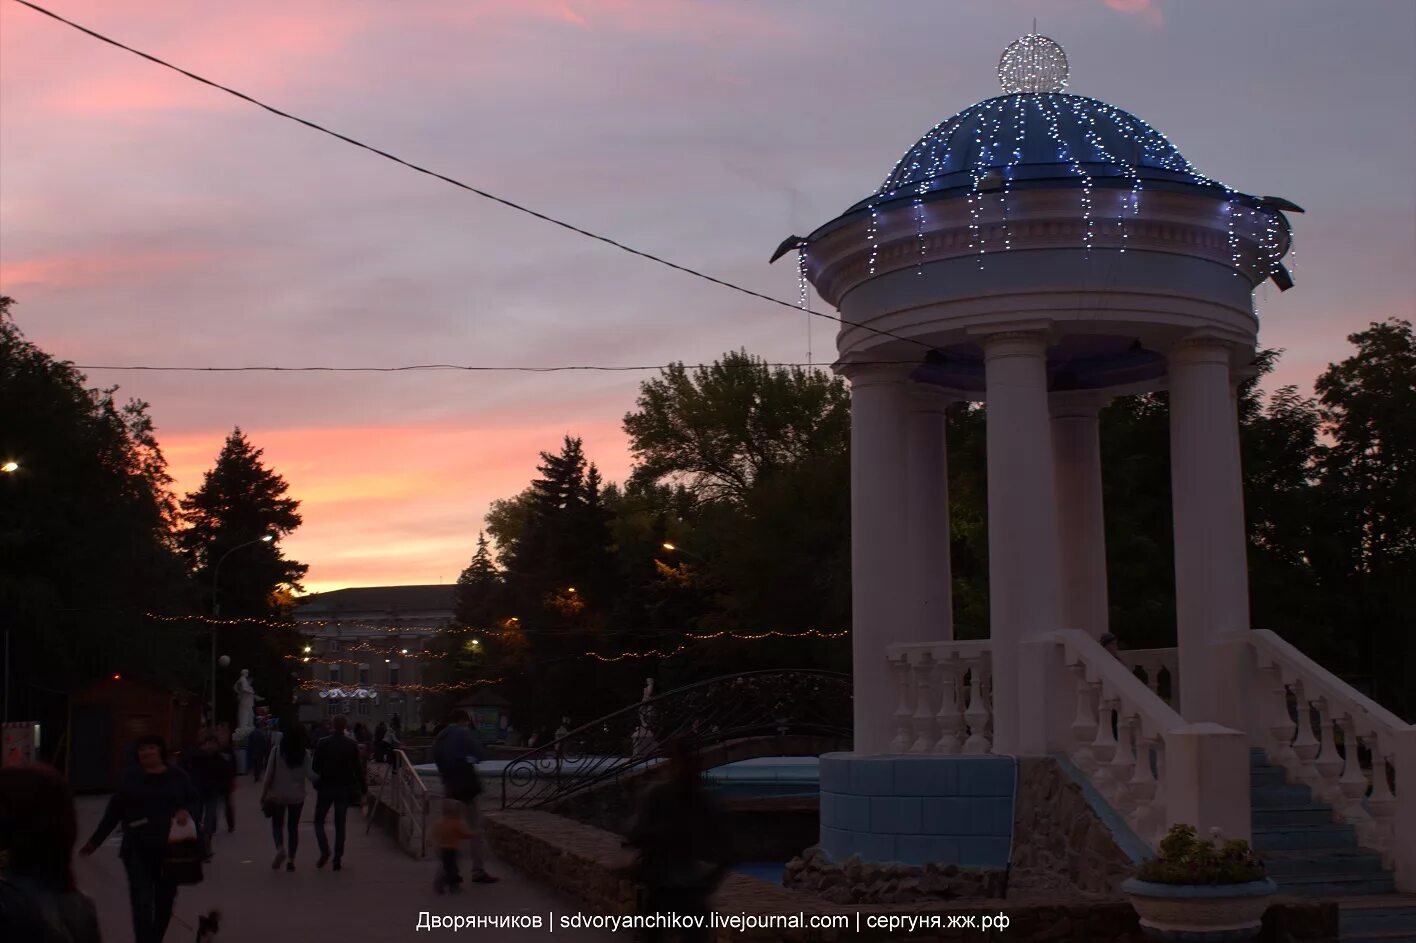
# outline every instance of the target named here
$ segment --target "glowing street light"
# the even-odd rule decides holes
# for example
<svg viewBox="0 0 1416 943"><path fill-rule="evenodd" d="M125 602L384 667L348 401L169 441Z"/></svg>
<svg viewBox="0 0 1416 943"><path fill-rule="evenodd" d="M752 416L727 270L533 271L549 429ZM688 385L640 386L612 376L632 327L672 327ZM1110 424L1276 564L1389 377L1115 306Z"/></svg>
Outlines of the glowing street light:
<svg viewBox="0 0 1416 943"><path fill-rule="evenodd" d="M674 552L677 548L676 545L671 542L666 541L661 544L663 549L670 552Z"/></svg>
<svg viewBox="0 0 1416 943"><path fill-rule="evenodd" d="M9 473L13 473L19 470L20 465L16 462L12 460L11 461L7 461L2 465L0 465L0 472Z"/></svg>
<svg viewBox="0 0 1416 943"><path fill-rule="evenodd" d="M304 654L308 654L312 651L312 647L308 645L303 647Z"/></svg>
<svg viewBox="0 0 1416 943"><path fill-rule="evenodd" d="M571 594L575 594L577 592L576 588L572 586L567 588L567 592Z"/></svg>

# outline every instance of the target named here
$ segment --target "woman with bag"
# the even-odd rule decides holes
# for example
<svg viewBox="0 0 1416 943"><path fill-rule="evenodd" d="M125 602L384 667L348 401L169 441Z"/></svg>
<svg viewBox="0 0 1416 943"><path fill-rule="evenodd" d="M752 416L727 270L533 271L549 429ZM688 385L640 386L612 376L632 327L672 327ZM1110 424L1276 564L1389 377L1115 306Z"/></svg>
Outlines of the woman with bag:
<svg viewBox="0 0 1416 943"><path fill-rule="evenodd" d="M201 800L186 773L168 765L165 741L157 735L146 735L136 741L138 768L127 776L110 800L102 820L80 853L88 857L121 823L123 830L119 854L127 873L136 943L161 943L171 917L178 884L200 882L200 849L193 818Z"/></svg>
<svg viewBox="0 0 1416 943"><path fill-rule="evenodd" d="M305 785L312 775L308 739L303 727L293 723L272 749L266 768L261 801L263 812L271 818L276 854L272 864L272 869L278 869L284 862L289 873L295 870L294 862L298 843L298 825L306 793ZM288 847L284 837L288 831Z"/></svg>

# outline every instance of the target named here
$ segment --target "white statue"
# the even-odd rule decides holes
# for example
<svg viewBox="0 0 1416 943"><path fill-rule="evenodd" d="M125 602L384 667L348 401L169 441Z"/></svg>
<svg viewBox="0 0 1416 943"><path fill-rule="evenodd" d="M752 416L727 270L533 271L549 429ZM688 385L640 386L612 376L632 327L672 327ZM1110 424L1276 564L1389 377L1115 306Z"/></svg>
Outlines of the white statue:
<svg viewBox="0 0 1416 943"><path fill-rule="evenodd" d="M651 727L654 712L652 707L642 706L638 712L638 725L631 735L631 747L632 755L636 757L648 755L653 752L654 744L654 737ZM641 704L646 704L653 696L653 689L654 683L652 678L646 678L645 686L642 693Z"/></svg>
<svg viewBox="0 0 1416 943"><path fill-rule="evenodd" d="M239 677L233 688L238 698L236 734L238 738L243 734L254 728L254 707L256 702L266 700L255 692L249 677L249 669L242 669Z"/></svg>

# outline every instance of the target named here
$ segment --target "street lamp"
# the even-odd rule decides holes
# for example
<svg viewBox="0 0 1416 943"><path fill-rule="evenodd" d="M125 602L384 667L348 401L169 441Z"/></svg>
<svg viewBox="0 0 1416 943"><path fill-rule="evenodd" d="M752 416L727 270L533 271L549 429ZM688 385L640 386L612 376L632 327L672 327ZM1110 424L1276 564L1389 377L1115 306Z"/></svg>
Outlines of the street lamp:
<svg viewBox="0 0 1416 943"><path fill-rule="evenodd" d="M16 462L12 460L11 461L7 461L2 465L0 465L0 472L9 473L13 473L19 470L20 465Z"/></svg>
<svg viewBox="0 0 1416 943"><path fill-rule="evenodd" d="M213 575L212 614L214 621L220 613L219 590L219 577L222 565L235 551L260 543L271 543L275 538L275 534L266 534L256 539L237 545L226 552L218 561ZM216 685L217 641L218 623L213 621L211 629L210 693L211 725L216 726Z"/></svg>

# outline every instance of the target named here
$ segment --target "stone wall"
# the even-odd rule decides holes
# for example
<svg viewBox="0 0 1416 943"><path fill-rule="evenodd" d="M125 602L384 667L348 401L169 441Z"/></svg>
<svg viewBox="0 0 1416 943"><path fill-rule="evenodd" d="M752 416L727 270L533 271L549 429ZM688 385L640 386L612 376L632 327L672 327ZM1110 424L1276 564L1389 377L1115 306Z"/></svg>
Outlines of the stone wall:
<svg viewBox="0 0 1416 943"><path fill-rule="evenodd" d="M956 941L1087 941L1091 943L1142 943L1137 918L1126 899L1116 897L1089 899L949 901L882 905L839 905L749 877L732 874L714 897L713 909L721 914L849 914L852 927L846 930L771 929L744 932L720 928L714 943L852 943L859 940L874 943L952 943ZM629 861L617 835L547 812L485 812L485 832L498 858L505 864L578 901L588 914L633 914L634 886L613 870ZM1334 903L1280 899L1269 909L1259 943L1337 943L1337 909ZM1005 913L1011 922L1007 931L984 933L972 928L915 933L866 928L866 915L994 916ZM861 932L854 931L854 914L861 913Z"/></svg>
<svg viewBox="0 0 1416 943"><path fill-rule="evenodd" d="M1014 825L1013 882L1023 888L1062 891L1070 887L1088 893L1116 894L1144 850L1119 820L1108 824L1087 799L1083 785L1070 777L1059 760L1047 757L1031 757L1019 759L1019 783Z"/></svg>

